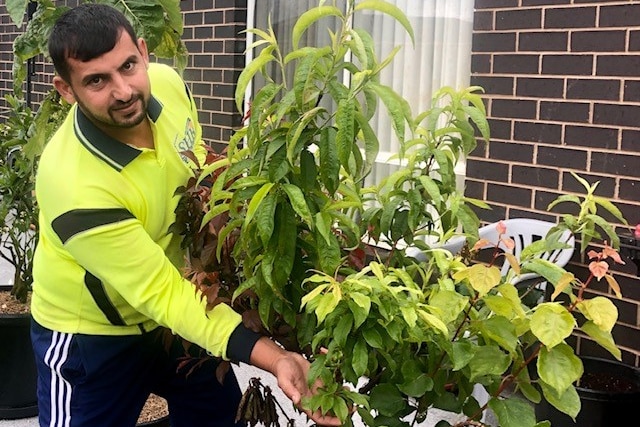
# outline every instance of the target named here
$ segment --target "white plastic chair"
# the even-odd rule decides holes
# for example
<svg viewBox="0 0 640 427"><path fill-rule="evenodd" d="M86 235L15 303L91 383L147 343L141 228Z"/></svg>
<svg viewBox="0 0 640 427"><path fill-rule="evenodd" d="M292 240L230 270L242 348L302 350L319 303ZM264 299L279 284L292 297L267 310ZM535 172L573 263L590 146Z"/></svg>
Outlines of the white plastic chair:
<svg viewBox="0 0 640 427"><path fill-rule="evenodd" d="M551 222L534 219L524 218L515 218L502 221L506 228L505 237L511 238L515 245L511 252L519 262L523 249L536 241L543 239L547 234L556 224ZM549 261L561 267L566 266L573 255L575 243L575 238L568 229L560 236L560 241L566 243L569 247L539 254L541 258ZM493 247L498 241L499 235L496 227L498 223L492 223L479 229L479 235L481 239L485 239L492 243L485 247ZM514 277L510 282L514 285L523 281L533 279L539 277L536 273L528 272ZM504 278L510 269L510 264L506 261L502 264L501 273ZM504 243L500 242L499 248L504 251L508 251ZM538 288L544 290L544 286Z"/></svg>
<svg viewBox="0 0 640 427"><path fill-rule="evenodd" d="M524 248L536 241L544 238L555 223L541 220L525 218L513 218L502 221L506 228L505 237L511 238L515 245L511 251L502 242L497 246L503 251L512 253L518 261ZM566 266L574 253L575 238L567 229L561 236L560 240L567 243L569 247L541 254L542 258L550 261L561 267ZM497 228L497 223L492 223L479 228L479 239L485 239L489 242L483 249L494 247L498 243L499 235ZM460 252L466 241L466 236L457 236L440 245L436 245L431 247L445 249L456 255ZM514 284L539 277L536 273L528 272L514 277L510 283ZM426 259L425 255L415 247L407 248L407 255L412 256L421 262ZM502 277L506 276L510 268L510 264L504 260L501 269ZM540 283L539 289L544 290L544 283Z"/></svg>

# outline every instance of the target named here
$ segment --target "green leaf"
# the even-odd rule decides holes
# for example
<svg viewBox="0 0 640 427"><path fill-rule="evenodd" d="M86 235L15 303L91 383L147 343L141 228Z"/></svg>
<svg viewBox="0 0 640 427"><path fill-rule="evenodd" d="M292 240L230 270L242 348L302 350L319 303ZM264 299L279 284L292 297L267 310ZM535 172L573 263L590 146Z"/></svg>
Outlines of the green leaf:
<svg viewBox="0 0 640 427"><path fill-rule="evenodd" d="M263 200L269 193L274 184L269 182L263 185L255 194L251 200L247 209L247 212L244 223L245 228L252 220L257 210L261 204Z"/></svg>
<svg viewBox="0 0 640 427"><path fill-rule="evenodd" d="M355 133L354 119L355 109L355 102L353 98L347 98L347 99L340 101L336 115L336 122L337 128L336 141L338 158L345 169L352 173L349 169L349 160L352 147L355 143L354 139Z"/></svg>
<svg viewBox="0 0 640 427"><path fill-rule="evenodd" d="M293 49L297 51L302 34L316 21L324 17L330 16L343 17L342 12L338 8L331 6L320 6L304 12L296 22L292 31L292 41Z"/></svg>
<svg viewBox="0 0 640 427"><path fill-rule="evenodd" d="M373 388L370 395L370 405L377 410L384 416L392 417L403 411L405 407L405 401L399 390L394 385L386 383L388 384L380 384Z"/></svg>
<svg viewBox="0 0 640 427"><path fill-rule="evenodd" d="M249 85L256 73L263 69L265 65L276 59L271 53L273 49L272 47L263 49L259 55L248 64L245 67L238 78L235 93L235 99L238 112L244 113L244 108L243 108L245 93Z"/></svg>
<svg viewBox="0 0 640 427"><path fill-rule="evenodd" d="M352 367L355 374L359 377L365 374L367 370L369 354L368 349L364 340L359 338L356 342L353 349L352 362Z"/></svg>
<svg viewBox="0 0 640 427"><path fill-rule="evenodd" d="M500 427L533 427L537 424L534 408L529 402L514 396L511 396L507 399L491 399L489 402L489 407L495 414L498 419Z"/></svg>
<svg viewBox="0 0 640 427"><path fill-rule="evenodd" d="M405 28L413 43L415 43L413 29L410 22L404 13L396 6L387 2L379 0L366 0L357 4L353 9L356 11L367 9L376 10L391 16L401 24Z"/></svg>
<svg viewBox="0 0 640 427"><path fill-rule="evenodd" d="M561 343L572 333L575 325L575 319L565 307L556 303L543 303L536 306L530 322L531 332L544 344L550 349Z"/></svg>
<svg viewBox="0 0 640 427"><path fill-rule="evenodd" d="M12 21L16 26L16 27L21 28L27 6L30 0L7 0L6 7L10 17Z"/></svg>
<svg viewBox="0 0 640 427"><path fill-rule="evenodd" d="M575 420L581 409L581 400L574 386L572 385L562 392L559 393L551 387L549 387L546 383L541 381L540 384L546 401L556 408L560 411L568 415Z"/></svg>
<svg viewBox="0 0 640 427"><path fill-rule="evenodd" d="M383 348L383 340L381 335L377 329L371 327L363 330L363 336L368 345L374 348Z"/></svg>
<svg viewBox="0 0 640 427"><path fill-rule="evenodd" d="M410 116L410 108L408 105L407 101L398 94L390 87L373 82L369 82L367 85L370 89L378 95L386 107L392 120L392 126L399 140L404 142L405 136L405 121L407 121Z"/></svg>
<svg viewBox="0 0 640 427"><path fill-rule="evenodd" d="M305 196L300 188L293 184L283 184L282 187L288 197L292 207L295 211L302 219L312 230L314 227L314 223L312 215L306 202Z"/></svg>
<svg viewBox="0 0 640 427"><path fill-rule="evenodd" d="M556 346L550 349L543 347L540 352L537 361L537 370L541 380L554 389L557 394L562 394L583 375L584 370L582 362L575 354L571 347L564 343Z"/></svg>
<svg viewBox="0 0 640 427"><path fill-rule="evenodd" d="M319 325L323 322L327 315L331 313L337 306L340 301L339 297L333 292L327 292L321 296L318 306L315 311Z"/></svg>
<svg viewBox="0 0 640 427"><path fill-rule="evenodd" d="M593 339L601 346L614 356L617 360L621 360L621 350L616 345L610 331L606 331L602 329L593 322L591 321L587 321L579 328L586 334Z"/></svg>

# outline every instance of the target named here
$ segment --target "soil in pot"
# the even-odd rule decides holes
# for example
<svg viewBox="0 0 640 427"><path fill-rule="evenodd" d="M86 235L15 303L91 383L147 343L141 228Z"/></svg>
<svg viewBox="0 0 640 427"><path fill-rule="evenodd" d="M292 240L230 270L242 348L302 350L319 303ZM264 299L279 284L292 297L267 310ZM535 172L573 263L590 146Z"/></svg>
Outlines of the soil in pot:
<svg viewBox="0 0 640 427"><path fill-rule="evenodd" d="M609 427L612 419L634 419L637 406L640 401L640 369L615 361L597 358L582 357L584 368L584 374L576 388L581 401L582 408L575 421L543 400L536 408L536 415L539 420L548 419L553 427Z"/></svg>
<svg viewBox="0 0 640 427"><path fill-rule="evenodd" d="M152 393L147 400L142 410L137 422L137 427L170 427L168 412L168 408L166 400L163 398Z"/></svg>
<svg viewBox="0 0 640 427"><path fill-rule="evenodd" d="M30 336L30 326L29 305L17 302L10 294L10 286L0 286L0 419L16 419L32 417L38 414L36 391L37 376Z"/></svg>

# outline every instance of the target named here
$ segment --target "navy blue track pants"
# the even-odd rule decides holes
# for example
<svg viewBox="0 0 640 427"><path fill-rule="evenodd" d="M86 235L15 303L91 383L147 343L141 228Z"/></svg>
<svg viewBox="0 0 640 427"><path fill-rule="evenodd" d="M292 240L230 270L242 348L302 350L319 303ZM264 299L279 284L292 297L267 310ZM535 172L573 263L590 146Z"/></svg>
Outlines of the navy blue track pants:
<svg viewBox="0 0 640 427"><path fill-rule="evenodd" d="M233 369L229 369L222 385L217 381L215 373L218 361L211 359L191 370L199 359L195 359L183 366L185 350L178 340L172 340L168 346L165 342L162 328L141 335L131 336L102 336L62 333L46 329L32 319L32 339L38 372L38 394L39 422L41 427L134 427L148 395L152 392L168 400L171 427L226 427L237 426L234 421L241 394ZM201 348L191 355L201 355Z"/></svg>

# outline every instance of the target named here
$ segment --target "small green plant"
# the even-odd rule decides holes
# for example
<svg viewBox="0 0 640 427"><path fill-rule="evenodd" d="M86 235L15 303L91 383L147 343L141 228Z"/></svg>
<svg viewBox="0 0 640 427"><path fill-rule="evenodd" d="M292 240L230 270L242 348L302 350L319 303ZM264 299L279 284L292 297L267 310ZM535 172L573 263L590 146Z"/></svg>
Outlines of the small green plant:
<svg viewBox="0 0 640 427"><path fill-rule="evenodd" d="M32 282L32 260L37 238L38 210L33 196L34 186L33 163L29 161L23 153L22 148L29 137L29 132L33 120L32 111L17 98L9 96L6 101L12 108L12 116L0 126L0 220L2 227L2 233L0 237L0 256L14 267L13 285L11 292L20 302L26 302L28 292Z"/></svg>

